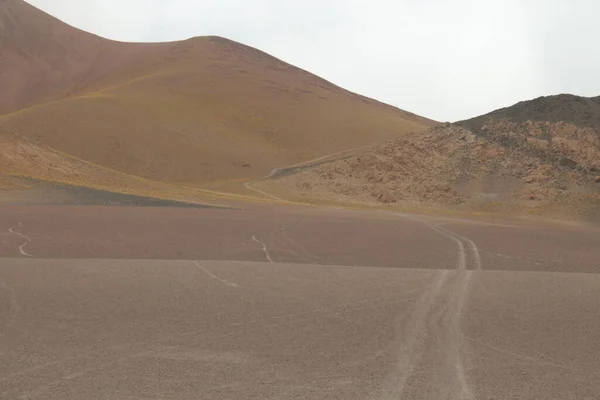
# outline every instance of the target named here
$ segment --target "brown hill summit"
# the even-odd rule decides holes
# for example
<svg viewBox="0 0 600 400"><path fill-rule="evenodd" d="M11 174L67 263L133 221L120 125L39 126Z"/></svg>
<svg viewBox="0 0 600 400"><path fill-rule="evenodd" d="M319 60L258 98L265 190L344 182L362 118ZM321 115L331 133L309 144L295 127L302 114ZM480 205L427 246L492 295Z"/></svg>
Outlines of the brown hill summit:
<svg viewBox="0 0 600 400"><path fill-rule="evenodd" d="M16 146L27 147L19 155L30 154L32 144L96 167L147 179L195 186L231 180L243 181L267 174L273 168L289 165L335 152L393 138L431 126L432 121L344 90L318 77L253 48L218 37L204 37L169 43L147 44L113 42L75 29L19 0L0 0L0 145L10 143L10 147L0 148L0 173L49 178L32 170L44 170L45 157L34 158L23 169L24 157L10 157ZM53 164L53 179L68 181L74 172ZM100 177L78 175L78 183L102 184Z"/></svg>
<svg viewBox="0 0 600 400"><path fill-rule="evenodd" d="M156 45L119 43L100 38L67 25L21 0L0 0L0 79L0 115L38 103L63 97L68 95L92 82L125 66L128 59L139 57L141 53L148 52L157 47Z"/></svg>
<svg viewBox="0 0 600 400"><path fill-rule="evenodd" d="M586 98L569 95L557 95L528 101L475 118L452 124L441 124L425 132L408 135L351 158L324 165L308 173L286 178L283 182L304 197L379 204L394 204L418 207L447 207L472 210L541 212L579 214L600 217L600 98Z"/></svg>

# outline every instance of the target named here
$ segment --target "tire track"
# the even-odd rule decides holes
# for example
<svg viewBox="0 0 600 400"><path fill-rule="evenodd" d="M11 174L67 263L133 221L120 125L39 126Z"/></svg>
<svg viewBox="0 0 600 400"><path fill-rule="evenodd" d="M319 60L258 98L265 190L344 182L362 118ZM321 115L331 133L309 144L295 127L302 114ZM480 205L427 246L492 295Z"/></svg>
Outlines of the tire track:
<svg viewBox="0 0 600 400"><path fill-rule="evenodd" d="M420 360L422 353L421 348L425 339L425 330L430 312L434 305L436 299L449 277L450 271L444 270L437 273L435 278L415 304L414 309L407 321L408 327L408 331L404 334L404 338L397 350L396 356L398 360L393 370L384 383L380 395L375 398L385 400L395 400L401 398L407 381L413 374L416 365Z"/></svg>
<svg viewBox="0 0 600 400"><path fill-rule="evenodd" d="M239 285L233 282L231 282L219 277L200 264L198 261L194 261L194 263L198 269L202 270L203 272L211 278L220 282L227 286L234 287L238 287Z"/></svg>
<svg viewBox="0 0 600 400"><path fill-rule="evenodd" d="M468 400L472 400L474 396L467 377L464 364L465 354L464 343L464 339L461 326L465 306L467 302L471 287L474 273L473 271L462 271L458 273L458 283L453 294L454 301L453 306L450 310L450 315L449 330L446 336L446 343L445 347L447 352L448 367L454 370L455 379L452 380L452 384L451 393L453 393L453 398Z"/></svg>
<svg viewBox="0 0 600 400"><path fill-rule="evenodd" d="M460 235L445 228L439 225L435 225L436 228L443 233L448 235L460 241L466 242L468 246L474 261L474 270L482 270L482 263L480 253L478 248L476 244L470 239Z"/></svg>
<svg viewBox="0 0 600 400"><path fill-rule="evenodd" d="M19 228L23 226L22 222L19 222L19 224L13 227L8 230L9 232L22 238L25 239L25 242L19 246L19 251L21 255L28 257L33 257L33 255L28 253L24 250L24 247L31 243L32 239L26 235L16 231L13 229Z"/></svg>
<svg viewBox="0 0 600 400"><path fill-rule="evenodd" d="M399 399L406 395L406 384L413 376L415 366L427 353L433 368L426 368L433 376L426 377L426 388L438 393L436 398L451 399L474 400L475 396L467 375L465 365L465 342L462 331L462 320L475 275L482 267L481 257L476 244L470 239L455 233L448 229L412 215L398 214L403 217L423 224L436 233L456 243L457 253L456 271L448 271L438 288L435 284L433 289L427 289L416 309L416 316L411 321L414 325L400 345L399 360L393 372L398 375L384 384L383 395L376 398L391 399ZM414 334L425 337L430 336L438 345L428 349L423 344L425 338L415 339ZM437 303L440 310L436 315L431 312ZM446 292L440 297L440 292Z"/></svg>
<svg viewBox="0 0 600 400"><path fill-rule="evenodd" d="M257 243L259 243L262 247L262 249L265 254L266 258L269 263L273 263L273 261L267 247L265 243L256 236L252 236L252 240Z"/></svg>

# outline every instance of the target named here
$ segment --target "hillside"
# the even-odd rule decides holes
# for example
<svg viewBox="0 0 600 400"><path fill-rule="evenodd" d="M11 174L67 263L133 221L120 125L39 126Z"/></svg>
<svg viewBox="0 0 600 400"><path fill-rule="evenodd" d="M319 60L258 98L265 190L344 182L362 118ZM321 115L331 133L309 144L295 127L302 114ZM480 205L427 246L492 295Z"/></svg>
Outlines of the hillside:
<svg viewBox="0 0 600 400"><path fill-rule="evenodd" d="M22 0L0 0L0 80L0 115L5 114L35 104L64 97L98 79L127 68L129 60L142 59L165 45L120 43L103 39L97 36L75 29L40 11Z"/></svg>
<svg viewBox="0 0 600 400"><path fill-rule="evenodd" d="M143 44L113 42L75 29L19 0L0 0L1 63L0 72L0 98L0 127L7 134L17 135L62 153L108 169L151 180L197 186L226 181L241 182L267 174L272 168L289 165L335 152L393 138L431 126L432 121L344 90L318 77L250 47L218 37L201 37L173 43ZM88 182L96 184L99 177L89 176Z"/></svg>
<svg viewBox="0 0 600 400"><path fill-rule="evenodd" d="M452 124L441 124L425 132L407 135L351 158L327 164L308 172L263 185L290 188L298 197L334 201L394 205L398 207L421 207L518 213L541 213L559 215L577 215L600 218L600 98L585 98L569 95L558 95L522 102L486 115Z"/></svg>
<svg viewBox="0 0 600 400"><path fill-rule="evenodd" d="M0 200L0 204L7 199L17 199L41 203L48 201L54 192L53 187L59 188L61 183L67 183L77 186L127 194L204 203L228 204L232 201L255 199L241 195L234 195L196 188L169 184L145 179L113 170L79 159L19 136L0 131ZM8 193L6 192L16 191L24 193ZM45 187L47 190L37 190Z"/></svg>

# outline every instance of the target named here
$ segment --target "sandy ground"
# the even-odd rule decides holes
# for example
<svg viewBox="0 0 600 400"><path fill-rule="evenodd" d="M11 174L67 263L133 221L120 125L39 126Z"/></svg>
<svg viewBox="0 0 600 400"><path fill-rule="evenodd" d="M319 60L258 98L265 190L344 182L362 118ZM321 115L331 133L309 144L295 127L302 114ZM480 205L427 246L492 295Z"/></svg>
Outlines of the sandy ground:
<svg viewBox="0 0 600 400"><path fill-rule="evenodd" d="M317 208L253 206L235 210L213 209L38 205L1 207L0 217L0 399L299 399L595 399L600 391L600 338L600 278L600 232L592 228L508 224Z"/></svg>

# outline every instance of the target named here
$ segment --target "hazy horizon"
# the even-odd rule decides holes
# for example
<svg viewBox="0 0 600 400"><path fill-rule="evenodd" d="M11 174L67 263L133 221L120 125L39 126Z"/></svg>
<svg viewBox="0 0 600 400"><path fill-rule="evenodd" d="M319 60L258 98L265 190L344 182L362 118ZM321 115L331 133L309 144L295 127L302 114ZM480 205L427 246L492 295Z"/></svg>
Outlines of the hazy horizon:
<svg viewBox="0 0 600 400"><path fill-rule="evenodd" d="M582 0L568 5L556 0L523 2L516 0L500 2L455 1L451 4L438 0L424 2L381 0L366 5L358 0L296 3L284 5L274 0L241 1L237 0L174 0L167 2L140 0L88 0L75 3L69 0L27 0L33 5L76 27L114 40L147 42L180 40L195 36L218 35L258 48L345 88L424 116L441 121L454 121L473 117L520 101L551 94L568 93L584 96L600 95L600 82L594 78L600 66L600 52L592 52L599 28L594 21L600 6L591 0Z"/></svg>

